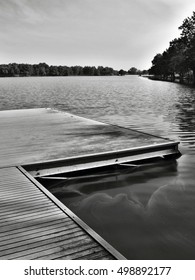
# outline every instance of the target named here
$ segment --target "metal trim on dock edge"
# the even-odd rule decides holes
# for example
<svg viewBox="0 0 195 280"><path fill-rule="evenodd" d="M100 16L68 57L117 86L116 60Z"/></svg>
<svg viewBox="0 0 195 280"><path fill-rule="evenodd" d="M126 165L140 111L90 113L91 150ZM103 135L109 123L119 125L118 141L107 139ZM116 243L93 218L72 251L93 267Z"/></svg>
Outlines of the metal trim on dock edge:
<svg viewBox="0 0 195 280"><path fill-rule="evenodd" d="M115 164L127 163L146 160L148 159L161 158L168 156L174 156L175 158L180 156L180 151L179 153L178 146L179 142L169 142L167 143L159 144L144 146L136 148L127 149L102 153L90 154L82 156L71 157L47 161L21 165L34 177L39 177L46 176L63 173L73 172L102 167L111 166Z"/></svg>
<svg viewBox="0 0 195 280"><path fill-rule="evenodd" d="M118 260L126 260L126 258L113 247L105 240L92 229L76 215L67 207L62 203L51 193L42 185L30 174L21 166L17 166L18 169L35 185L51 200L67 215L71 218L84 230L95 240Z"/></svg>

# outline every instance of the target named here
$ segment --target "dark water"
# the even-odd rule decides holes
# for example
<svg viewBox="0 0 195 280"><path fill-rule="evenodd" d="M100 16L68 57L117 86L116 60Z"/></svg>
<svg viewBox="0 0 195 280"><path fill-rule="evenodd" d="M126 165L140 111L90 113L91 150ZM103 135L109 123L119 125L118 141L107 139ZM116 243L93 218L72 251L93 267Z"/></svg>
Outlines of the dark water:
<svg viewBox="0 0 195 280"><path fill-rule="evenodd" d="M79 180L75 179L56 186L51 190L79 216L129 259L195 259L195 89L178 84L147 80L142 77L81 77L27 78L0 78L0 110L39 107L53 107L83 116L132 128L180 141L180 150L183 156L174 162L161 163L140 168L133 172L126 170L117 174L108 174L104 176L93 176Z"/></svg>

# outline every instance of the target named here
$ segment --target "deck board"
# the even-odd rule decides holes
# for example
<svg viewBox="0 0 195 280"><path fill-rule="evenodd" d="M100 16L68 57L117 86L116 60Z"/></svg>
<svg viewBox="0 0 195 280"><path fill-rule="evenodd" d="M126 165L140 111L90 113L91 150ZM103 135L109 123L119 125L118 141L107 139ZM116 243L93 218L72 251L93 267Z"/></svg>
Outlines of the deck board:
<svg viewBox="0 0 195 280"><path fill-rule="evenodd" d="M85 258L89 255L93 257L94 250L94 258L97 258L97 252L99 252L99 256L106 256L110 259L116 258L105 249L65 213L31 181L16 167L0 168L0 189L2 194L4 193L3 199L0 198L0 255L0 259L55 259L60 258L64 259ZM28 196L23 197L23 194L28 194ZM14 178L17 183L14 186ZM10 185L10 177L12 182ZM7 203L5 200L7 195ZM31 198L31 193L33 194Z"/></svg>
<svg viewBox="0 0 195 280"><path fill-rule="evenodd" d="M76 116L63 112L51 109L29 109L23 110L0 111L0 167L21 165L58 159L85 155L97 153L101 153L138 147L147 145L167 143L167 140L140 132L110 125Z"/></svg>

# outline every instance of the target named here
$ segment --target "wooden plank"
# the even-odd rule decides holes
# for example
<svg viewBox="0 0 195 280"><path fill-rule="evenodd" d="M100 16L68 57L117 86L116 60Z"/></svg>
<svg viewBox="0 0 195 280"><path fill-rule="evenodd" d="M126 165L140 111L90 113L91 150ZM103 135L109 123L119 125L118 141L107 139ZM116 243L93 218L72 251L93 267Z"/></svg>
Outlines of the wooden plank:
<svg viewBox="0 0 195 280"><path fill-rule="evenodd" d="M44 218L46 217L55 215L61 213L58 208L57 210L55 207L55 209L47 210L49 211L42 212L38 214L37 213L34 215L21 215L20 217L16 218L5 218L3 222L3 220L1 220L1 226L4 227L9 225L9 226L20 223L20 222L25 223L25 222L30 220L32 221L41 219L39 218Z"/></svg>
<svg viewBox="0 0 195 280"><path fill-rule="evenodd" d="M78 259L76 254L75 253L74 258L75 260L79 259L80 260L105 260L109 259L109 260L111 259L108 253L104 251L99 248L95 248L93 249L89 249L89 250L85 252L85 256L84 253L82 257L78 254ZM59 257L58 259L60 259Z"/></svg>
<svg viewBox="0 0 195 280"><path fill-rule="evenodd" d="M0 206L1 207L5 209L6 207L10 208L11 205L13 205L17 206L21 204L22 202L23 206L25 204L30 205L32 203L34 206L34 201L35 203L37 197L31 197L30 193L29 192L29 197L25 198L22 197L24 196L17 197L17 200L15 196L15 199L11 199L9 202L9 198L7 201L3 200L3 202L1 199ZM47 198L42 196L38 196L39 201L43 203L48 201L48 199Z"/></svg>
<svg viewBox="0 0 195 280"><path fill-rule="evenodd" d="M53 260L59 257L63 258L65 260L70 260L74 259L75 255L75 253L82 257L86 250L98 247L96 243L95 245L93 242L83 239L76 242L67 244L66 250L63 250L63 248L53 248L53 250L46 250L35 254L31 256L33 260L34 259L41 260L48 259L48 258ZM23 259L25 258L21 257L17 259Z"/></svg>
<svg viewBox="0 0 195 280"><path fill-rule="evenodd" d="M4 258L4 256L9 256L9 259L21 259L26 258L27 255L30 255L30 258L33 259L42 255L48 255L46 254L62 251L67 250L70 248L75 248L75 246L78 251L80 246L81 245L86 244L90 244L92 247L94 244L93 241L82 232L77 232L79 233L74 233L71 237L69 236L58 237L54 238L51 240L46 240L41 242L33 243L29 244L25 246L17 247L13 249L3 250L0 254L0 259ZM96 247L98 245L96 244L95 244Z"/></svg>
<svg viewBox="0 0 195 280"><path fill-rule="evenodd" d="M28 190L23 193L22 194L17 192L18 193L13 193L13 190L11 193L7 193L3 191L2 192L1 196L0 197L2 202L4 201L8 201L8 202L12 200L21 198L21 196L24 200L28 198L29 198L29 190ZM34 198L34 199L42 196L42 194L40 193L30 192L30 198Z"/></svg>
<svg viewBox="0 0 195 280"><path fill-rule="evenodd" d="M46 205L40 204L37 208L37 206L34 207L33 205L31 208L25 207L20 206L22 207L18 209L17 210L16 212L15 209L11 208L11 209L2 210L0 215L1 217L19 215L23 214L25 211L25 213L38 212L42 210L43 209L48 209L53 208L53 205L45 204Z"/></svg>
<svg viewBox="0 0 195 280"><path fill-rule="evenodd" d="M109 257L109 259L111 259L107 252L103 251L101 248L97 247L93 247L86 250L86 249L82 251L78 252L73 252L71 255L71 257L75 260L88 260L92 259L94 260L101 259L101 260L105 258L105 257ZM57 260L64 259L64 256L56 257L56 255L55 254L52 258Z"/></svg>
<svg viewBox="0 0 195 280"><path fill-rule="evenodd" d="M53 206L46 207L43 205L41 205L41 206L34 209L35 208L31 209L28 209L25 213L25 215L22 209L18 209L20 210L16 212L14 211L13 213L13 210L9 210L6 212L0 213L0 220L2 220L6 218L4 217L9 218L16 218L26 215L36 214L35 215L40 212L49 210L56 209L55 205Z"/></svg>
<svg viewBox="0 0 195 280"><path fill-rule="evenodd" d="M2 209L0 209L1 213L7 212L10 211L20 211L22 208L23 212L28 211L30 205L30 209L35 209L39 206L43 205L44 202L46 207L51 205L49 201L35 201L33 205L33 203L29 203L29 206L27 203L23 203L20 205L13 206L13 205L9 207L10 206L6 207L7 206L2 207ZM12 210L9 210L10 209Z"/></svg>
<svg viewBox="0 0 195 280"><path fill-rule="evenodd" d="M51 255L58 256L60 253L61 257L65 252L64 259L72 259L75 252L82 252L81 255L88 255L89 248L97 247L112 259L114 257L92 237L68 215L59 206L56 199L53 200L49 195L45 193L44 187L40 187L40 184L29 175L28 177L26 171L22 172L18 168L12 167L8 168L0 168L0 187L2 198L0 195L0 222L1 226L0 231L0 259L32 259L39 258L50 259ZM14 189L14 179L16 179L16 186ZM11 177L11 184L8 183Z"/></svg>
<svg viewBox="0 0 195 280"><path fill-rule="evenodd" d="M28 185L27 188L24 192L24 190L20 191L18 189L16 194L16 192L13 192L13 190L6 191L2 190L1 193L0 197L4 199L5 198L7 197L9 199L10 197L10 199L14 197L17 198L22 196L23 197L28 197L29 195L29 194L33 196L39 196L43 195L39 192L33 190L33 191L29 189L28 190Z"/></svg>
<svg viewBox="0 0 195 280"><path fill-rule="evenodd" d="M7 231L0 233L0 236L1 240L5 240L9 239L12 240L16 237L21 237L24 235L29 235L35 231L36 232L41 232L46 230L49 228L53 228L55 229L59 224L65 228L68 223L72 222L75 223L72 221L67 217L65 218L57 218L54 220L48 222L44 222L39 224L35 224L25 227L14 229L7 232Z"/></svg>
<svg viewBox="0 0 195 280"><path fill-rule="evenodd" d="M8 232L15 229L18 229L32 225L36 223L36 224L40 224L44 222L48 222L52 221L57 218L62 218L64 217L64 213L58 213L56 214L52 214L45 217L40 218L31 220L31 219L27 221L14 224L6 226L4 226L4 227L0 229L0 233Z"/></svg>
<svg viewBox="0 0 195 280"><path fill-rule="evenodd" d="M17 242L17 247L21 242L25 241L27 242L27 241L31 240L31 242L35 240L37 238L39 238L39 241L42 237L46 238L45 237L52 234L56 234L60 232L61 232L64 234L69 233L69 230L73 231L71 232L80 231L80 228L76 227L78 226L74 224L67 224L66 222L66 224L55 226L55 228L49 228L51 229L44 228L44 230L38 231L32 231L24 232L23 235L21 234L13 236L12 237L13 238L9 239L10 237L6 236L3 238L1 238L0 245L1 246L5 245L7 246L11 244L14 248L15 247ZM1 248L2 250L2 247Z"/></svg>
<svg viewBox="0 0 195 280"><path fill-rule="evenodd" d="M17 240L17 244L13 243L7 243L1 244L1 250L3 254L6 254L9 250L13 250L14 254L17 250L19 251L23 251L24 248L28 248L28 249L36 247L41 247L42 249L42 245L46 244L46 242L50 243L51 242L56 242L56 240L60 240L65 237L69 239L70 239L70 235L72 239L73 234L78 236L83 235L83 231L77 227L71 227L64 230L62 229L58 231L58 230L52 233L41 235L40 234L37 236L32 236L32 235L27 239L21 240L23 239ZM29 245L29 240L31 244Z"/></svg>

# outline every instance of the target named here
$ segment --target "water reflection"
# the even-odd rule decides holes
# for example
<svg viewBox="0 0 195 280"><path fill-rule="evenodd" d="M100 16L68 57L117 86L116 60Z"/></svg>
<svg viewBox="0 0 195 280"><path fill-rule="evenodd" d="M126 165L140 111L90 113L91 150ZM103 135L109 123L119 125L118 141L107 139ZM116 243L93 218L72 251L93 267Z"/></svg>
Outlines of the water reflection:
<svg viewBox="0 0 195 280"><path fill-rule="evenodd" d="M96 231L107 240L123 254L129 259L194 259L195 255L195 227L194 223L195 215L194 195L193 184L186 185L184 180L178 174L177 163L169 161L164 164L147 165L129 174L127 170L113 174L103 174L86 177L81 180L75 179L68 181L50 185L49 189L65 204L74 212L85 221Z"/></svg>
<svg viewBox="0 0 195 280"><path fill-rule="evenodd" d="M179 130L178 133L180 139L183 145L188 147L191 148L195 148L195 90L194 88L184 87L182 94L180 94L177 105L176 103L175 105L176 111L176 121L178 125Z"/></svg>
<svg viewBox="0 0 195 280"><path fill-rule="evenodd" d="M174 163L169 163L151 166L147 168L139 168L131 173L129 169L120 174L106 174L99 176L76 180L77 179L61 182L55 182L55 187L50 185L49 189L91 226L130 259L195 259L195 228L194 224L195 216L195 174L194 170L195 162L195 89L175 83L158 82L137 77L127 76L129 77L60 77L0 78L0 110L40 107L53 107L86 117L139 130L156 135L181 141L180 149L183 155Z"/></svg>

